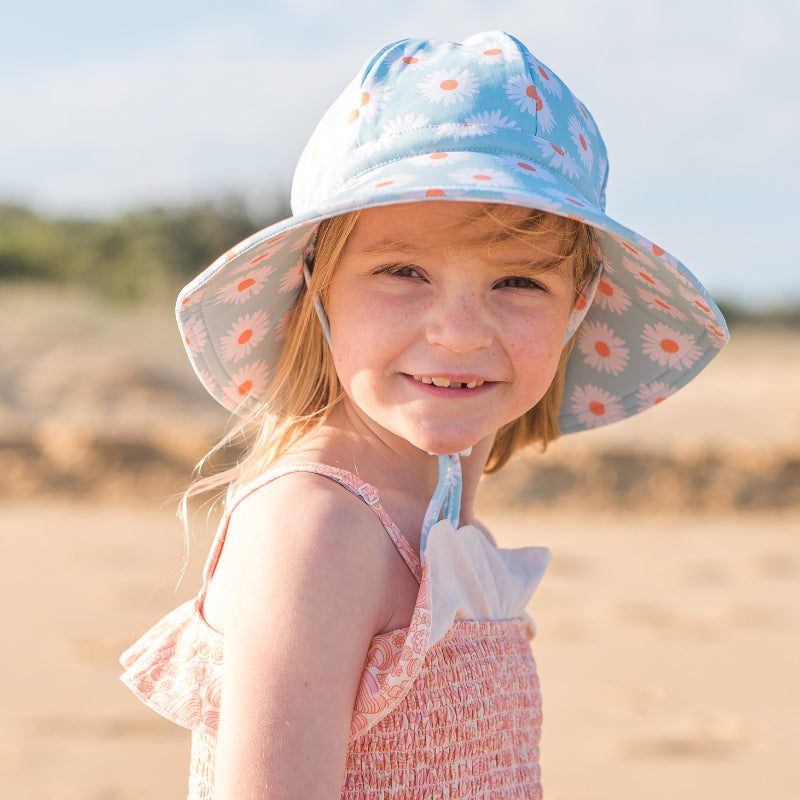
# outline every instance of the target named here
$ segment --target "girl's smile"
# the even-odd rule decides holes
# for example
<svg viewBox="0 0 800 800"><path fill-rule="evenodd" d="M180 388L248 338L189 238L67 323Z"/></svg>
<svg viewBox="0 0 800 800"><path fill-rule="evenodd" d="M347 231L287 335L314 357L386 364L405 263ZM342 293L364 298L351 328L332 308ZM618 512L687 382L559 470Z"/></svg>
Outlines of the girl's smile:
<svg viewBox="0 0 800 800"><path fill-rule="evenodd" d="M480 204L435 201L363 210L349 238L324 300L330 322L334 363L351 407L380 435L393 434L428 452L449 453L464 450L529 410L546 392L557 367L573 297L570 259L563 259L558 217L548 220L535 240L508 235L509 226L523 222L528 211L500 205L487 215Z"/></svg>

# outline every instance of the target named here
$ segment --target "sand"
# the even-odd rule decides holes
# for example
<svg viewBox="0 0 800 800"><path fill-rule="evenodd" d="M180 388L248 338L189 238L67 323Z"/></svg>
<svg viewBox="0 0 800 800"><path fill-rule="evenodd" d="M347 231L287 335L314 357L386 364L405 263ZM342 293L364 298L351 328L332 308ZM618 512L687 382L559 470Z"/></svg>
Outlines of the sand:
<svg viewBox="0 0 800 800"><path fill-rule="evenodd" d="M800 781L800 680L800 335L786 332L745 330L698 381L657 409L622 425L557 442L545 456L527 456L486 484L480 497L482 515L504 545L541 544L551 547L555 558L529 609L540 630L534 644L546 703L542 763L546 800L700 798L794 800ZM189 736L141 705L118 680L117 655L161 615L195 592L209 538L201 526L191 548L187 575L176 590L184 552L181 529L166 498L185 482L191 464L220 431L224 418L192 383L165 310L103 313L82 297L61 304L50 297L43 315L39 298L22 291L0 293L0 527L4 569L0 595L7 634L0 677L6 687L0 717L0 796L28 800L124 800L181 797L185 791Z"/></svg>

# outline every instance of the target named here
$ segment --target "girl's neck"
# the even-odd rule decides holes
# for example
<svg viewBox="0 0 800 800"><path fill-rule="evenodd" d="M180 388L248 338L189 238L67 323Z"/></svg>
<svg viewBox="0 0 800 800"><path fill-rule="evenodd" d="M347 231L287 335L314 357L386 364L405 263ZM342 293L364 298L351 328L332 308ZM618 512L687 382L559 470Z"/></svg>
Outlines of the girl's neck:
<svg viewBox="0 0 800 800"><path fill-rule="evenodd" d="M321 427L299 442L287 456L294 459L314 460L352 472L378 489L384 505L393 504L408 510L410 518L419 518L419 526L438 480L438 458L383 430L376 430L348 410L344 404L334 409ZM474 500L480 478L492 447L492 437L488 437L473 446L470 456L461 456L462 476L462 491L460 524L470 524L474 518Z"/></svg>

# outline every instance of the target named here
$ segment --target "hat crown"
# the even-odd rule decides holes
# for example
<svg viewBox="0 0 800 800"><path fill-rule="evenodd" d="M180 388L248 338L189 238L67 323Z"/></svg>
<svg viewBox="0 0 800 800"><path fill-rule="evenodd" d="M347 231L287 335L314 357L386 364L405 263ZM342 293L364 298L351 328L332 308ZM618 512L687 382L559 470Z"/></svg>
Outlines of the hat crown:
<svg viewBox="0 0 800 800"><path fill-rule="evenodd" d="M299 159L292 187L292 210L299 215L332 199L371 170L411 156L441 152L473 151L488 152L507 157L524 168L557 168L585 202L603 210L607 167L606 149L592 116L553 71L540 62L515 38L499 31L474 35L460 44L433 40L407 39L388 45L371 58L323 116Z"/></svg>

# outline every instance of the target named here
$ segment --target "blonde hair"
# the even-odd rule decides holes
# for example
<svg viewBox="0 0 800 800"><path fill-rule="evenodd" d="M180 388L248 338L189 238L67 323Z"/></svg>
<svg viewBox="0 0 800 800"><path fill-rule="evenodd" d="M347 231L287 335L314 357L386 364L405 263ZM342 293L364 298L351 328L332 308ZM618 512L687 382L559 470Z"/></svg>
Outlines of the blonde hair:
<svg viewBox="0 0 800 800"><path fill-rule="evenodd" d="M288 329L287 340L265 396L198 465L197 478L184 493L182 512L185 518L188 500L193 496L227 487L231 489L253 479L308 434L324 423L329 413L345 397L334 367L332 356L314 306L314 297L320 297L324 307L333 274L360 212L356 211L324 220L318 229L314 264L309 286L301 291ZM510 240L526 242L552 235L554 225L559 236L552 263L544 269L553 268L568 258L572 261L575 299L594 269L592 228L578 221L533 209L522 219L509 220L510 208L517 217L520 208L500 205L482 205L476 213L457 223L462 227L486 217L498 223L493 234L485 239L486 248ZM566 366L572 347L571 340L563 349L554 378L542 399L526 413L499 429L484 471L488 474L498 471L518 449L534 443L543 449L560 434L558 423ZM241 461L201 478L206 461L239 441L247 449Z"/></svg>

